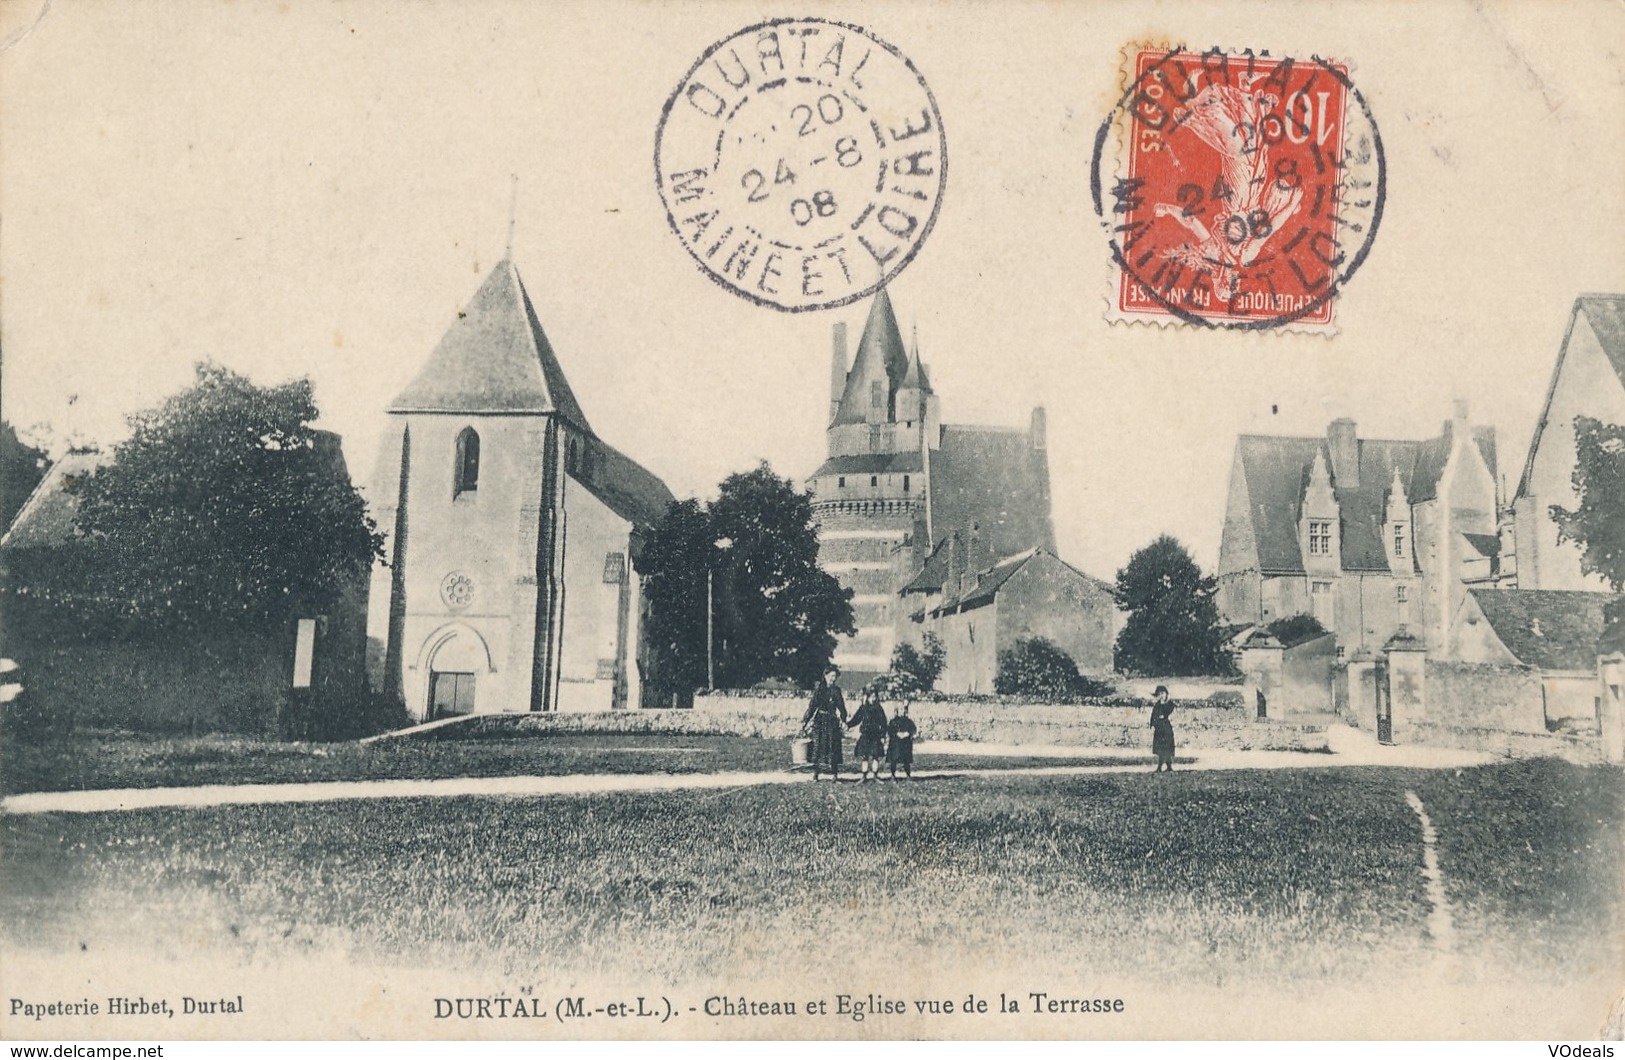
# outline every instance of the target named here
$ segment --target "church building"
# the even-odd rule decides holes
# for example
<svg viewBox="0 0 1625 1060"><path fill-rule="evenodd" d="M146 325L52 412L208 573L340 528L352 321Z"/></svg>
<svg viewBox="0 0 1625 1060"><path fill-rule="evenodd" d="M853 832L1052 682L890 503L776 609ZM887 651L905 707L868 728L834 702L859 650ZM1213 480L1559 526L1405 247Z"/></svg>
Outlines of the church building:
<svg viewBox="0 0 1625 1060"><path fill-rule="evenodd" d="M1054 553L1044 409L1034 408L1028 429L944 424L939 401L917 347L906 351L889 296L883 287L876 295L849 366L846 323L834 325L827 459L807 480L820 539L820 564L852 592L857 636L842 639L834 655L845 684L857 684L889 669L894 646L919 637L915 603L901 594L925 569L928 559L957 540L964 551L960 569L979 571L1032 548Z"/></svg>
<svg viewBox="0 0 1625 1060"><path fill-rule="evenodd" d="M390 422L370 496L374 518L388 537L389 566L375 570L369 621L373 685L400 697L413 715L423 720L472 713L608 710L639 706L651 695L652 660L642 637L643 597L635 566L644 538L674 498L660 479L603 441L587 422L514 265L506 257L491 271L415 377L388 408Z"/></svg>

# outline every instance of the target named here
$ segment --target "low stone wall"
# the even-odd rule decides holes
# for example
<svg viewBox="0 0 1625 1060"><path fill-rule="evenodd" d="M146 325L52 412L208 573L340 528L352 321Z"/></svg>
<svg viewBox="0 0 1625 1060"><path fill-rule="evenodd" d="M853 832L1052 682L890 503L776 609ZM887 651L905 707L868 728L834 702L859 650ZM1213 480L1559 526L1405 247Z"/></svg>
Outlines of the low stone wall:
<svg viewBox="0 0 1625 1060"><path fill-rule="evenodd" d="M1091 747L1146 748L1150 745L1149 710L1139 707L990 703L916 702L909 710L920 728L920 740ZM696 696L694 709L621 711L604 713L489 716L446 730L445 739L515 731L727 734L785 740L799 734L805 697ZM1253 722L1241 708L1179 707L1173 715L1178 745L1183 750L1328 750L1325 722Z"/></svg>
<svg viewBox="0 0 1625 1060"><path fill-rule="evenodd" d="M1425 707L1427 721L1441 726L1540 734L1546 731L1543 693L1539 674L1526 667L1468 663L1428 659L1425 664Z"/></svg>
<svg viewBox="0 0 1625 1060"><path fill-rule="evenodd" d="M1431 721L1420 721L1412 724L1410 744L1485 752L1511 758L1556 757L1581 765L1603 764L1606 760L1601 739L1594 735L1516 732L1497 728L1447 724Z"/></svg>

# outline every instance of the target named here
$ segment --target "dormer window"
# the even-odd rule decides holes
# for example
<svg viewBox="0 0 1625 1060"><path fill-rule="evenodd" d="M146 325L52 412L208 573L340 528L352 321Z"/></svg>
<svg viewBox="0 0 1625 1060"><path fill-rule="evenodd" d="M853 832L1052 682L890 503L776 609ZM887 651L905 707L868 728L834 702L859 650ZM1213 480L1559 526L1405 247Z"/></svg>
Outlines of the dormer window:
<svg viewBox="0 0 1625 1060"><path fill-rule="evenodd" d="M1404 558L1405 554L1405 524L1395 524L1393 528L1393 554L1395 558Z"/></svg>
<svg viewBox="0 0 1625 1060"><path fill-rule="evenodd" d="M1309 554L1317 556L1330 556L1332 552L1332 525L1330 521L1324 520L1310 520L1308 524L1308 532Z"/></svg>
<svg viewBox="0 0 1625 1060"><path fill-rule="evenodd" d="M458 434L456 442L454 496L477 490L480 471L480 437L472 427L466 427Z"/></svg>

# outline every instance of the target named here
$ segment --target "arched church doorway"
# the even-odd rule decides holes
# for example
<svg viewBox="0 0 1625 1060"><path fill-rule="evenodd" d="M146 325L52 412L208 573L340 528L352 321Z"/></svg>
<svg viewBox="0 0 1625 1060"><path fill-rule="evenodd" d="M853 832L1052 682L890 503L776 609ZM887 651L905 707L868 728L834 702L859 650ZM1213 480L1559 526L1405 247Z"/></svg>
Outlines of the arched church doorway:
<svg viewBox="0 0 1625 1060"><path fill-rule="evenodd" d="M474 713L476 700L476 674L486 668L486 648L470 630L456 630L435 646L429 665L429 720Z"/></svg>

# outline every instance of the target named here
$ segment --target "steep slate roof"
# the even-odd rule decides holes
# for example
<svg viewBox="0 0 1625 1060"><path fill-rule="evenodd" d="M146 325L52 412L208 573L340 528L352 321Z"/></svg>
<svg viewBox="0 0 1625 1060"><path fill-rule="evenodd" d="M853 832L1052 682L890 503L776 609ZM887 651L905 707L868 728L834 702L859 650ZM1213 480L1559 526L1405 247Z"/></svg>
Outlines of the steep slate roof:
<svg viewBox="0 0 1625 1060"><path fill-rule="evenodd" d="M917 592L929 593L940 592L943 588L948 576L948 544L947 537L939 540L922 565L921 570L898 590L901 595Z"/></svg>
<svg viewBox="0 0 1625 1060"><path fill-rule="evenodd" d="M980 541L992 556L1008 556L1037 546L1054 552L1055 542L1051 513L1047 458L1043 450L1033 448L1029 434L1019 429L966 426L942 426L940 448L931 452L928 493L932 532L938 543L955 530L967 536L972 523L977 524Z"/></svg>
<svg viewBox="0 0 1625 1060"><path fill-rule="evenodd" d="M874 297L833 424L859 424L867 422L872 381L885 384L888 399L907 373L908 361L892 305L886 290L882 286Z"/></svg>
<svg viewBox="0 0 1625 1060"><path fill-rule="evenodd" d="M53 547L67 543L75 533L75 521L79 505L78 486L87 477L112 460L111 454L96 452L71 452L53 464L36 488L29 496L0 541L0 548Z"/></svg>
<svg viewBox="0 0 1625 1060"><path fill-rule="evenodd" d="M661 520L674 496L661 480L628 457L593 435L585 435L582 440L583 448L577 471L572 476L615 513L642 531L648 531Z"/></svg>
<svg viewBox="0 0 1625 1060"><path fill-rule="evenodd" d="M1481 534L1464 532L1460 535L1483 557L1493 559L1499 557L1500 547L1500 539L1495 535Z"/></svg>
<svg viewBox="0 0 1625 1060"><path fill-rule="evenodd" d="M1451 425L1447 423L1441 436L1423 441L1357 439L1359 487L1333 487L1341 511L1340 546L1343 569L1354 571L1386 571L1390 569L1383 531L1389 489L1397 470L1408 500L1414 504L1433 499L1451 448ZM1333 466L1326 438L1241 435L1237 442L1249 500L1249 509L1261 571L1272 573L1295 573L1304 571L1298 535L1302 503L1317 452L1329 467ZM1480 427L1472 431L1492 476L1496 470L1494 428Z"/></svg>
<svg viewBox="0 0 1625 1060"><path fill-rule="evenodd" d="M920 472L923 465L921 454L916 450L902 453L860 454L835 457L826 460L812 475L817 476L832 474L868 474Z"/></svg>
<svg viewBox="0 0 1625 1060"><path fill-rule="evenodd" d="M903 388L913 388L929 393L933 391L927 373L919 355L918 346L916 345L909 359L907 370L899 386Z"/></svg>
<svg viewBox="0 0 1625 1060"><path fill-rule="evenodd" d="M1527 494L1536 454L1548 420L1552 403L1576 323L1583 314L1587 319L1603 351L1619 378L1621 385L1625 387L1625 294L1583 294L1576 299L1552 374L1545 400L1532 437L1526 461L1516 494L1519 499Z"/></svg>
<svg viewBox="0 0 1625 1060"><path fill-rule="evenodd" d="M933 613L939 613L956 609L969 610L991 603L1005 584L1029 562L1039 555L1049 555L1063 568L1109 595L1113 590L1102 580L1093 577L1064 562L1045 549L1035 547L1001 560L981 571L967 574L967 588L959 597L944 601Z"/></svg>
<svg viewBox="0 0 1625 1060"><path fill-rule="evenodd" d="M1548 671L1589 671L1596 667L1598 641L1603 631L1603 609L1616 594L1599 592L1536 590L1472 589L1470 593L1498 638L1521 663Z"/></svg>
<svg viewBox="0 0 1625 1060"><path fill-rule="evenodd" d="M493 268L458 319L450 326L420 372L390 406L389 412L557 413L561 419L587 432L591 429L568 384L515 267L506 257Z"/></svg>

